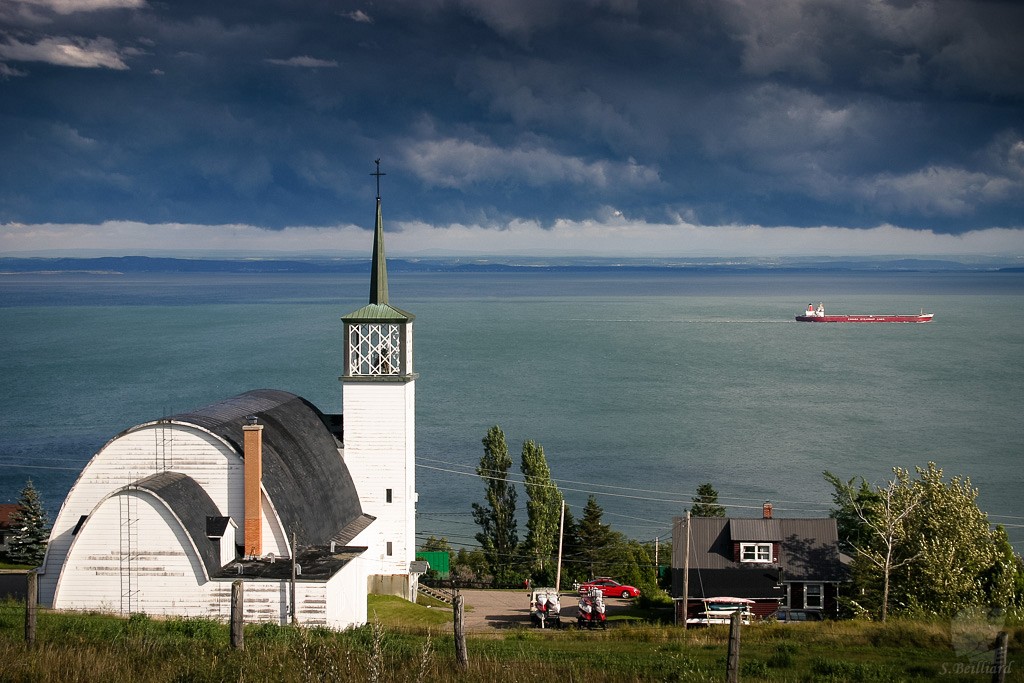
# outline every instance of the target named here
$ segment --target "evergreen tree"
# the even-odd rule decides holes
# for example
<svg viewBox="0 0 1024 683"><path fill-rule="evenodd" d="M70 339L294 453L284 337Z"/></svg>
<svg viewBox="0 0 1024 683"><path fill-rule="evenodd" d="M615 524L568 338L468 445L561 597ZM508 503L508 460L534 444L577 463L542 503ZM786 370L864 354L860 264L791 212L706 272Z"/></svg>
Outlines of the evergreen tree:
<svg viewBox="0 0 1024 683"><path fill-rule="evenodd" d="M697 491L697 496L691 498L694 504L691 508L690 512L692 517L726 517L726 511L724 507L718 504L718 493L711 483L705 483L698 486Z"/></svg>
<svg viewBox="0 0 1024 683"><path fill-rule="evenodd" d="M578 535L580 546L580 555L583 562L590 575L589 578L594 578L596 572L601 566L606 564L606 551L613 538L613 531L602 522L603 510L598 504L595 496L590 495L578 525Z"/></svg>
<svg viewBox="0 0 1024 683"><path fill-rule="evenodd" d="M551 569L553 556L557 548L562 501L562 495L551 478L543 447L531 440L523 443L521 466L528 498L527 507L527 534L524 545L531 562L531 572L535 581L541 584L553 583L554 573Z"/></svg>
<svg viewBox="0 0 1024 683"><path fill-rule="evenodd" d="M49 535L47 515L43 509L39 496L30 479L20 493L17 511L10 517L14 532L8 543L7 558L11 563L39 566L44 558Z"/></svg>
<svg viewBox="0 0 1024 683"><path fill-rule="evenodd" d="M477 474L484 480L486 505L474 503L472 507L474 520L482 530L474 536L481 546L496 585L505 586L516 583L515 555L518 545L516 514L517 494L513 483L508 480L508 475L513 463L509 455L504 433L498 426L492 426L483 440L484 454L476 470Z"/></svg>
<svg viewBox="0 0 1024 683"><path fill-rule="evenodd" d="M583 548L579 534L579 526L570 508L566 505L564 524L563 546L562 585L565 586L585 582L589 577L588 566L582 552Z"/></svg>

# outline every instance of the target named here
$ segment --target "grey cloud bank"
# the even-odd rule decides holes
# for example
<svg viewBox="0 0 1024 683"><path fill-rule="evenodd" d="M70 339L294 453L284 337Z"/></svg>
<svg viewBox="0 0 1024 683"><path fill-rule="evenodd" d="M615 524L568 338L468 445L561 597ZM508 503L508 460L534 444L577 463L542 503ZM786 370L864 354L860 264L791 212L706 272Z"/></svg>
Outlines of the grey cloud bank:
<svg viewBox="0 0 1024 683"><path fill-rule="evenodd" d="M9 0L0 7L0 248L7 252L90 245L129 251L186 238L191 248L215 248L242 232L273 251L344 250L346 237L372 225L373 159L381 157L387 225L424 251L471 246L480 252L637 253L665 250L748 253L811 249L827 253L1024 253L1024 6L1006 2L845 2L841 0L690 0L580 1L398 0L390 2L146 2L135 0Z"/></svg>

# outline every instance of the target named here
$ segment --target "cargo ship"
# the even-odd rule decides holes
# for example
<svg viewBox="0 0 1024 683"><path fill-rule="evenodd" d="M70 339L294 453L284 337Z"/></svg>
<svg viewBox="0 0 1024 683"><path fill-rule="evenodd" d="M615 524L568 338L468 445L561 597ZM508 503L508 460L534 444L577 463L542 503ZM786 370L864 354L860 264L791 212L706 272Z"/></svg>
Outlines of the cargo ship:
<svg viewBox="0 0 1024 683"><path fill-rule="evenodd" d="M840 315L826 314L821 302L816 309L812 304L808 304L807 310L803 314L795 316L796 321L803 322L838 322L861 323L924 323L931 322L934 314L930 313L924 313L923 308L920 314L901 315L897 314L862 314Z"/></svg>

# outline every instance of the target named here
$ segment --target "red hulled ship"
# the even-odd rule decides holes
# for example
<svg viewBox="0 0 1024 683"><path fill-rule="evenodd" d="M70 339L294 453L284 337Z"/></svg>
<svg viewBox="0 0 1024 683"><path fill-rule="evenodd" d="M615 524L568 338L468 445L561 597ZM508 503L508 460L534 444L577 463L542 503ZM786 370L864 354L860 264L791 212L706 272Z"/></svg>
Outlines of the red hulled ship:
<svg viewBox="0 0 1024 683"><path fill-rule="evenodd" d="M838 315L826 314L821 302L816 309L812 304L808 304L807 310L802 314L795 317L796 321L803 322L840 322L863 323L924 323L932 321L934 314L921 312L920 314L903 315L899 314L860 314Z"/></svg>

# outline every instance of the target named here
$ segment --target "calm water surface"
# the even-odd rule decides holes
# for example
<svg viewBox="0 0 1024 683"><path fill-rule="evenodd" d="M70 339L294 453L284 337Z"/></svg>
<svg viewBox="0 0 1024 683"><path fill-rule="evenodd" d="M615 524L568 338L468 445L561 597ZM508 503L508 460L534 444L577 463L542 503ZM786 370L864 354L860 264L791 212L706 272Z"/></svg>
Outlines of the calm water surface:
<svg viewBox="0 0 1024 683"><path fill-rule="evenodd" d="M969 475L993 521L1007 524L1017 551L1024 550L1021 456L1024 452L1024 274L563 272L506 273L391 273L391 303L416 314L417 422L419 533L470 543L475 530L468 507L483 498L481 482L469 475L482 455L480 440L491 424L503 427L514 455L526 438L541 443L575 513L594 492L612 526L640 539L664 537L701 482L713 482L734 515L757 515L763 500L772 500L779 516L825 515L832 499L822 471L883 482L893 466L914 467L934 460L950 475ZM52 518L84 463L112 436L135 424L265 386L302 394L327 412L341 411L341 316L365 304L368 278L356 275L60 275L0 276L0 338L3 342L0 447L0 501L12 501L30 476L42 491ZM821 300L836 313L935 312L935 322L927 325L808 325L792 321L808 302Z"/></svg>

